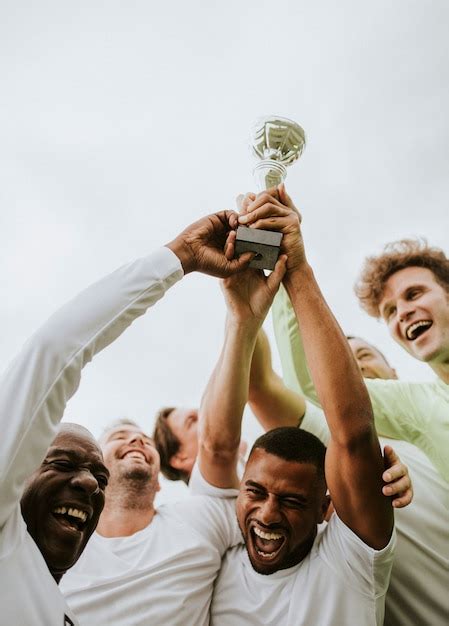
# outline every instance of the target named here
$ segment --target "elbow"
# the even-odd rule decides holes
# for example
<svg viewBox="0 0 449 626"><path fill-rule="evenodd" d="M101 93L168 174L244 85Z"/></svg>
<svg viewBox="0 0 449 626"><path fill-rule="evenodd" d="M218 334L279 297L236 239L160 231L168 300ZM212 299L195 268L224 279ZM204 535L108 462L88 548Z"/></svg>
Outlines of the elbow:
<svg viewBox="0 0 449 626"><path fill-rule="evenodd" d="M214 463L225 464L232 462L238 457L240 442L240 438L233 441L218 441L218 440L205 437L201 439L199 443L201 454L214 461Z"/></svg>
<svg viewBox="0 0 449 626"><path fill-rule="evenodd" d="M336 429L332 434L333 441L340 446L345 448L352 452L370 447L377 438L377 434L375 428L373 420L364 420L359 414L356 416L348 416L345 420L345 427Z"/></svg>

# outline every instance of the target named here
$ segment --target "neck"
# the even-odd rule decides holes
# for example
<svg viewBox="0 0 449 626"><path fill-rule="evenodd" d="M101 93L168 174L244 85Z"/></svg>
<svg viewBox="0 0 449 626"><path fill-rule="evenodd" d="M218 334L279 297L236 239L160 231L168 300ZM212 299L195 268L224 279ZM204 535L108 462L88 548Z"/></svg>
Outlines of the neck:
<svg viewBox="0 0 449 626"><path fill-rule="evenodd" d="M446 361L434 364L430 364L430 366L436 374L444 383L449 384L449 361Z"/></svg>
<svg viewBox="0 0 449 626"><path fill-rule="evenodd" d="M107 488L105 505L96 530L102 537L116 537L129 536L145 528L151 523L156 512L154 501L156 490L154 485L137 483L128 480L118 484L111 481Z"/></svg>
<svg viewBox="0 0 449 626"><path fill-rule="evenodd" d="M59 585L59 583L61 579L65 572L55 571L50 569L50 572L57 584Z"/></svg>

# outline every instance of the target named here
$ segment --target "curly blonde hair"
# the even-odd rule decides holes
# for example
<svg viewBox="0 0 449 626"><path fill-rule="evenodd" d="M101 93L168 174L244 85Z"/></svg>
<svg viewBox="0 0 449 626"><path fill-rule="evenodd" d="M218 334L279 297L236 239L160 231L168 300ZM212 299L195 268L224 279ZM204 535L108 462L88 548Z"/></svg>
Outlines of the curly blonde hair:
<svg viewBox="0 0 449 626"><path fill-rule="evenodd" d="M382 298L386 282L390 276L402 269L409 267L423 267L432 271L437 282L449 293L449 260L441 249L434 247L430 247L425 239L405 239L384 245L381 255L371 256L366 259L354 288L355 293L359 301L360 306L370 315L376 318L380 318L379 305Z"/></svg>

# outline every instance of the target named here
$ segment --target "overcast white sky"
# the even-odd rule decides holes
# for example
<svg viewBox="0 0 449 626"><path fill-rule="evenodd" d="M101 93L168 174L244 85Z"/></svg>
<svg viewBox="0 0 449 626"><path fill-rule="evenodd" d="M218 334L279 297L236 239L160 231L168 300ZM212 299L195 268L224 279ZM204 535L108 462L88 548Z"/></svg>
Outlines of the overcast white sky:
<svg viewBox="0 0 449 626"><path fill-rule="evenodd" d="M387 242L406 236L423 236L448 252L449 142L449 5L446 0L344 1L183 1L83 2L2 0L0 11L0 211L1 365L3 369L32 331L62 303L106 272L171 240L186 224L211 211L233 207L235 194L252 189L252 159L246 144L250 125L258 116L275 113L297 120L305 129L309 143L301 160L288 170L287 187L302 212L308 254L326 297L346 332L367 337L385 352L404 379L431 380L432 373L393 346L383 327L360 311L351 289L364 257ZM212 278L189 276L86 368L79 391L67 407L66 418L87 425L96 435L111 418L128 415L151 429L154 412L165 404L197 405L221 346L224 309L218 284ZM249 420L245 430L249 438L257 431Z"/></svg>

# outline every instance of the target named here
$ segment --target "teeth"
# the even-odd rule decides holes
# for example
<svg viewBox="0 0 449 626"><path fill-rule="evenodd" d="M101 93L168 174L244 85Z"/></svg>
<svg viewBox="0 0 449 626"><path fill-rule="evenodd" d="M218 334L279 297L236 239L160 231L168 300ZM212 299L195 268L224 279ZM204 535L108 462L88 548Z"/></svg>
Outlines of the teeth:
<svg viewBox="0 0 449 626"><path fill-rule="evenodd" d="M54 513L66 515L67 514L71 516L81 520L81 521L86 522L87 518L87 513L83 511L76 508L71 507L67 508L67 507L62 506L60 507L56 507L53 511Z"/></svg>
<svg viewBox="0 0 449 626"><path fill-rule="evenodd" d="M283 534L276 533L270 532L272 533L265 532L256 527L254 527L254 532L255 534L263 539L268 540L277 540L283 538Z"/></svg>
<svg viewBox="0 0 449 626"><path fill-rule="evenodd" d="M138 458L144 458L145 460L145 457L143 453L136 451L133 451L129 452L124 455L125 457Z"/></svg>
<svg viewBox="0 0 449 626"><path fill-rule="evenodd" d="M54 513L62 514L66 514L67 512L67 511L66 507L58 507L53 510Z"/></svg>
<svg viewBox="0 0 449 626"><path fill-rule="evenodd" d="M278 551L271 553L265 553L257 549L256 548L257 553L264 558L269 559L270 559L274 558L277 554Z"/></svg>
<svg viewBox="0 0 449 626"><path fill-rule="evenodd" d="M431 322L429 321L417 321L407 328L406 333L407 338L411 341L414 337L414 332L419 328L424 326L428 328L431 324Z"/></svg>

